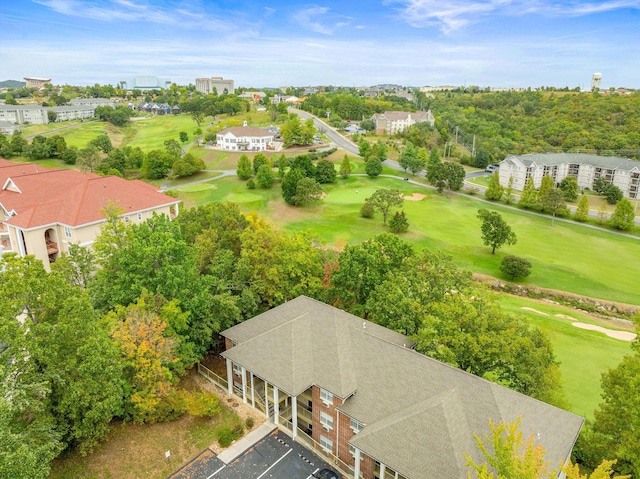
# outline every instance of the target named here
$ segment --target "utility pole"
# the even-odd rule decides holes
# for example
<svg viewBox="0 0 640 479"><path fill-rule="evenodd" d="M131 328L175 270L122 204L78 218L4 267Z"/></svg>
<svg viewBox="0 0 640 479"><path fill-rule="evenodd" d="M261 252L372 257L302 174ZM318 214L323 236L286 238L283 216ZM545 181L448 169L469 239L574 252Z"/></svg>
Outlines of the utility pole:
<svg viewBox="0 0 640 479"><path fill-rule="evenodd" d="M457 144L458 142L458 126L456 126L455 129L455 140Z"/></svg>
<svg viewBox="0 0 640 479"><path fill-rule="evenodd" d="M472 157L475 157L476 153L475 148L475 144L476 136L474 133L473 138L472 150L471 153Z"/></svg>

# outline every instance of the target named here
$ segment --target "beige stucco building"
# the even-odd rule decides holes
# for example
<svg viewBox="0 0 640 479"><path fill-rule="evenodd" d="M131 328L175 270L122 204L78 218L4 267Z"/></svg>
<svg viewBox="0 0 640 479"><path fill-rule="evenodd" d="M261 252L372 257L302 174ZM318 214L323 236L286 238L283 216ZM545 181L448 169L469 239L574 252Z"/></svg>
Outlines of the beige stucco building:
<svg viewBox="0 0 640 479"><path fill-rule="evenodd" d="M0 254L13 252L20 256L33 255L42 261L46 269L63 253L68 251L70 244L90 246L98 235L105 220L105 208L112 205L120 209L123 221L140 223L151 217L153 213L177 216L179 201L160 192L155 187L137 180L130 181L114 176L101 176L94 174L85 174L72 170L45 168L33 163L14 163L0 158Z"/></svg>

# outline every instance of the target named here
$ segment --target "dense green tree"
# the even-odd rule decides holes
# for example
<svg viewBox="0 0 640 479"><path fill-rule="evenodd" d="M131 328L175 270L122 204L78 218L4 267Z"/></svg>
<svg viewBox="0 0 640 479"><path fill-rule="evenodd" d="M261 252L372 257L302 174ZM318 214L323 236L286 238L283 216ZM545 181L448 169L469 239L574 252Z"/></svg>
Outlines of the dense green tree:
<svg viewBox="0 0 640 479"><path fill-rule="evenodd" d="M26 155L28 152L29 144L25 138L17 131L11 138L11 150L14 155Z"/></svg>
<svg viewBox="0 0 640 479"><path fill-rule="evenodd" d="M540 187L538 191L538 203L542 208L542 200L549 191L555 187L553 178L548 175L544 175L541 181Z"/></svg>
<svg viewBox="0 0 640 479"><path fill-rule="evenodd" d="M264 153L260 152L259 152L254 155L253 162L253 168L254 174L258 175L257 174L259 169L262 165L269 165L270 168L271 166L270 161Z"/></svg>
<svg viewBox="0 0 640 479"><path fill-rule="evenodd" d="M398 161L399 165L403 168L405 172L410 169L412 165L416 165L418 160L418 150L409 140L405 146L400 155Z"/></svg>
<svg viewBox="0 0 640 479"><path fill-rule="evenodd" d="M457 191L461 189L464 184L464 180L466 172L463 167L459 164L451 162L443 162L443 171L446 178L447 185L449 189L453 191Z"/></svg>
<svg viewBox="0 0 640 479"><path fill-rule="evenodd" d="M407 259L414 255L412 247L406 242L391 233L383 233L358 245L347 245L340 254L338 258L338 268L331 273L329 294L334 304L355 314L364 315L365 305L372 291L384 281L390 271L399 270Z"/></svg>
<svg viewBox="0 0 640 479"><path fill-rule="evenodd" d="M368 201L365 201L363 205L360 210L360 216L364 218L373 218L375 214L375 209L372 204Z"/></svg>
<svg viewBox="0 0 640 479"><path fill-rule="evenodd" d="M256 179L257 184L262 188L266 189L271 188L275 180L275 176L271 167L269 164L264 164L260 166L257 172Z"/></svg>
<svg viewBox="0 0 640 479"><path fill-rule="evenodd" d="M166 177L171 169L176 159L172 154L162 150L152 150L146 154L142 167L142 173L145 178L152 179L158 179Z"/></svg>
<svg viewBox="0 0 640 479"><path fill-rule="evenodd" d="M584 222L588 220L589 214L589 203L587 195L583 194L578 204L575 214L575 218L577 221Z"/></svg>
<svg viewBox="0 0 640 479"><path fill-rule="evenodd" d="M302 178L297 182L296 189L296 193L293 199L295 205L305 207L316 205L321 201L324 193L319 183L313 178Z"/></svg>
<svg viewBox="0 0 640 479"><path fill-rule="evenodd" d="M378 176L382 173L383 169L382 162L377 158L371 157L366 160L365 165L365 171L367 175L374 178Z"/></svg>
<svg viewBox="0 0 640 479"><path fill-rule="evenodd" d="M545 194L540 197L540 203L542 207L542 211L546 211L552 213L552 225L554 225L556 215L561 214L565 215L567 211L566 203L564 199L563 191L558 188L553 187L553 188L547 190Z"/></svg>
<svg viewBox="0 0 640 479"><path fill-rule="evenodd" d="M335 182L337 176L334 164L330 160L322 159L317 162L316 169L316 180L321 184L331 183Z"/></svg>
<svg viewBox="0 0 640 479"><path fill-rule="evenodd" d="M631 474L634 478L640 474L640 415L633 413L640 410L640 354L637 339L634 345L634 353L624 357L620 364L602 375L602 401L594 413L594 422L589 424L581 434L576 449L576 454L586 467L593 468L604 459L612 457L617 458L617 464L613 467L618 474Z"/></svg>
<svg viewBox="0 0 640 479"><path fill-rule="evenodd" d="M485 192L485 197L490 200L495 201L499 201L502 197L504 193L504 187L500 184L499 173L497 169L492 175L488 186Z"/></svg>
<svg viewBox="0 0 640 479"><path fill-rule="evenodd" d="M182 148L178 141L174 139L168 139L164 141L164 147L165 151L173 157L173 161L177 160L181 157L182 153Z"/></svg>
<svg viewBox="0 0 640 479"><path fill-rule="evenodd" d="M411 336L417 334L428 315L431 304L441 302L452 291L466 291L471 284L471 273L455 266L453 258L440 252L424 251L418 254L405 257L400 265L386 271L379 279L379 284L374 286L367 299L365 312L368 319L395 331Z"/></svg>
<svg viewBox="0 0 640 479"><path fill-rule="evenodd" d="M402 193L398 190L389 188L376 189L371 196L365 199L365 202L369 202L375 209L380 211L383 215L383 225L386 225L387 221L387 217L391 208L395 207L400 208L402 207L404 200Z"/></svg>
<svg viewBox="0 0 640 479"><path fill-rule="evenodd" d="M77 155L76 164L80 170L80 171L84 173L89 172L94 172L97 168L100 162L100 157L97 150L95 146L87 145L86 147L79 149Z"/></svg>
<svg viewBox="0 0 640 479"><path fill-rule="evenodd" d="M203 159L195 157L192 153L186 153L183 157L178 159L173 163L172 168L173 175L177 177L186 177L191 176L205 169L206 167Z"/></svg>
<svg viewBox="0 0 640 479"><path fill-rule="evenodd" d="M238 161L237 168L236 172L238 177L242 180L246 180L250 178L253 174L253 170L251 164L251 162L248 157L244 152L240 157Z"/></svg>
<svg viewBox="0 0 640 479"><path fill-rule="evenodd" d="M404 211L395 212L395 213L389 221L389 226L391 231L395 233L403 233L408 230L409 224Z"/></svg>
<svg viewBox="0 0 640 479"><path fill-rule="evenodd" d="M113 148L105 158L101 160L98 166L97 171L102 174L108 174L109 171L114 170L118 171L120 176L124 176L125 169L126 165L126 158L124 153L121 149L117 148Z"/></svg>
<svg viewBox="0 0 640 479"><path fill-rule="evenodd" d="M630 229L634 225L635 219L635 214L634 207L628 199L622 198L618 203L614 212L609 219L609 223L616 229L625 231Z"/></svg>
<svg viewBox="0 0 640 479"><path fill-rule="evenodd" d="M578 197L579 187L576 178L572 176L567 176L559 183L558 187L563 193L564 199L567 201L575 201Z"/></svg>
<svg viewBox="0 0 640 479"><path fill-rule="evenodd" d="M524 258L512 255L507 255L502 260L500 266L500 271L506 275L511 279L522 278L529 276L531 271L531 263Z"/></svg>
<svg viewBox="0 0 640 479"><path fill-rule="evenodd" d="M518 206L527 209L533 209L537 208L538 204L538 195L534 185L533 177L529 177L526 183L519 202L518 201Z"/></svg>
<svg viewBox="0 0 640 479"><path fill-rule="evenodd" d="M623 193L620 188L612 184L609 184L604 191L604 195L606 199L609 204L617 204L623 197Z"/></svg>
<svg viewBox="0 0 640 479"><path fill-rule="evenodd" d="M516 244L517 240L515 233L512 232L511 227L507 224L499 213L485 209L480 209L477 216L482 221L481 232L483 244L492 248L492 254L495 254L495 250L506 244L511 245Z"/></svg>
<svg viewBox="0 0 640 479"><path fill-rule="evenodd" d="M303 170L296 168L292 168L283 178L281 186L282 196L286 203L293 205L295 205L295 197L298 183L301 179L305 177Z"/></svg>
<svg viewBox="0 0 640 479"><path fill-rule="evenodd" d="M101 134L89 142L89 144L95 146L97 150L101 151L107 155L113 148L113 146L109 137L107 134Z"/></svg>
<svg viewBox="0 0 640 479"><path fill-rule="evenodd" d="M351 174L352 169L351 168L351 164L349 159L346 153L345 153L344 157L341 163L340 170L340 174L342 178L348 178Z"/></svg>
<svg viewBox="0 0 640 479"><path fill-rule="evenodd" d="M430 153L428 159L426 167L426 178L428 182L432 185L436 186L443 178L442 162L440 158L440 155L437 149L433 148Z"/></svg>
<svg viewBox="0 0 640 479"><path fill-rule="evenodd" d="M358 142L359 148L359 156L366 160L370 157L372 152L372 148L371 143L364 139L361 139L359 143Z"/></svg>
<svg viewBox="0 0 640 479"><path fill-rule="evenodd" d="M308 155L296 155L291 162L290 169L299 169L303 172L305 177L311 178L315 178L316 174L316 168L310 156Z"/></svg>
<svg viewBox="0 0 640 479"><path fill-rule="evenodd" d="M187 142L189 138L188 137L188 133L184 131L180 131L182 132L179 132L179 137L181 142L183 143Z"/></svg>
<svg viewBox="0 0 640 479"><path fill-rule="evenodd" d="M600 194L604 194L607 188L611 183L609 181L608 182L604 176L599 176L595 181L593 185L593 190Z"/></svg>
<svg viewBox="0 0 640 479"><path fill-rule="evenodd" d="M29 157L33 160L46 159L54 156L54 150L51 144L47 142L47 139L43 136L38 135L33 138L29 151Z"/></svg>

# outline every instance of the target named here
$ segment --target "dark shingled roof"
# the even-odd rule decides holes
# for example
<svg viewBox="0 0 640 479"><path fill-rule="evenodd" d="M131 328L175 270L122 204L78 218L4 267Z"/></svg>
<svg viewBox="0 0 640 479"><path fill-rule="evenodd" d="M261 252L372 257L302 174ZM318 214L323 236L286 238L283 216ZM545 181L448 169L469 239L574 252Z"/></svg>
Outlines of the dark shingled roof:
<svg viewBox="0 0 640 479"><path fill-rule="evenodd" d="M479 458L473 435L489 435L489 418L495 423L522 419L521 428L525 436L536 434L536 443L543 444L552 468L557 467L567 459L582 425L583 418L472 375L413 351L406 337L320 302L302 296L222 332L224 336L237 342L237 346L221 354L292 395L298 395L312 385L319 386L346 400L339 410L365 424L365 428L350 440L351 444L409 479L449 479L467 476L463 452Z"/></svg>

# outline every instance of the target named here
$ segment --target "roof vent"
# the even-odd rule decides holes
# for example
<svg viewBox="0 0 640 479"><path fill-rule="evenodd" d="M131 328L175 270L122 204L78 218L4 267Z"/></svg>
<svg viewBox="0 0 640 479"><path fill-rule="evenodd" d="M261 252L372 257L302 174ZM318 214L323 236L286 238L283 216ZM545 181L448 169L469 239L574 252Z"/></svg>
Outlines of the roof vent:
<svg viewBox="0 0 640 479"><path fill-rule="evenodd" d="M363 329L366 329L366 322L363 322L362 325Z"/></svg>
<svg viewBox="0 0 640 479"><path fill-rule="evenodd" d="M246 119L243 123L243 127L247 127L248 125Z"/></svg>

